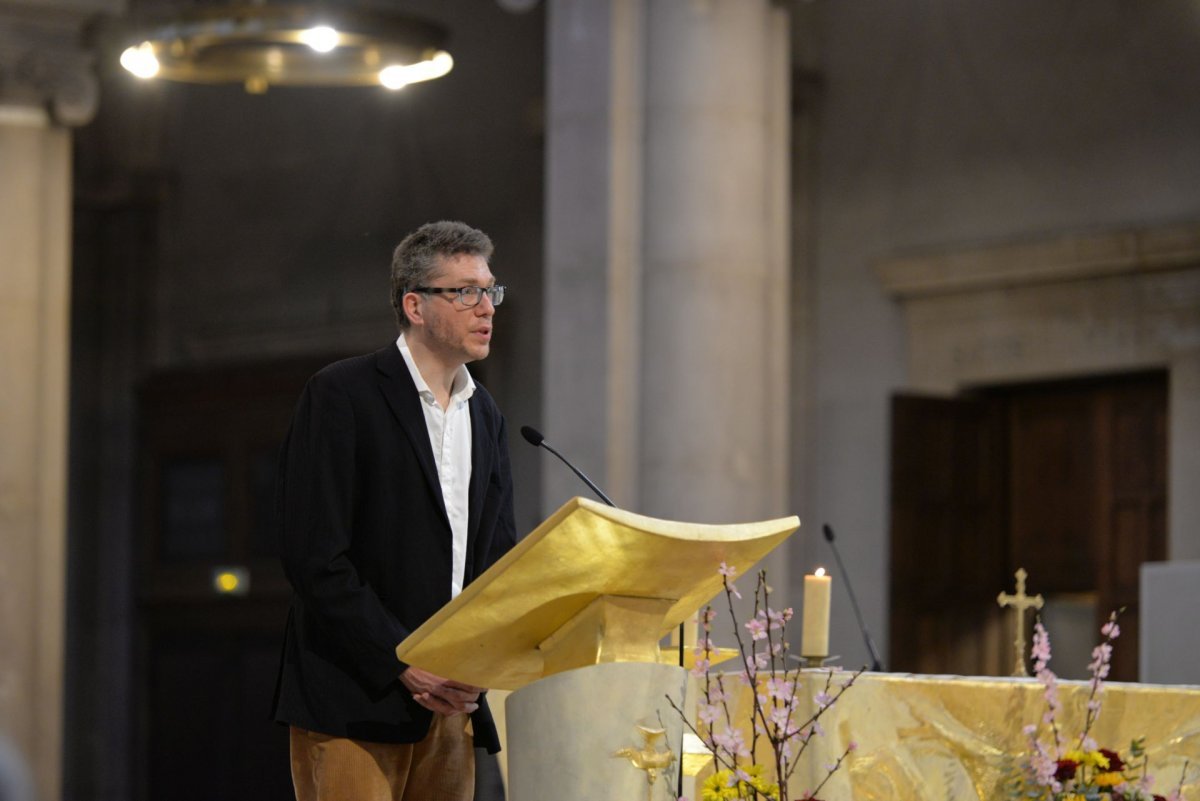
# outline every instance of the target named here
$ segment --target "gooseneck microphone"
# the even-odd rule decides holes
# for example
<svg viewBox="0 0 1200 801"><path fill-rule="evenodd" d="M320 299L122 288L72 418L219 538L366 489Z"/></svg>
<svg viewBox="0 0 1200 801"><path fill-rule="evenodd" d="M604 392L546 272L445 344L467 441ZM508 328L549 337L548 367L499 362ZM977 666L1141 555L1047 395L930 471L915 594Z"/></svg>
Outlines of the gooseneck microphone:
<svg viewBox="0 0 1200 801"><path fill-rule="evenodd" d="M569 468L602 500L608 505L615 508L616 504L603 492L582 472L556 450L545 443L543 434L529 426L522 426L520 431L524 439L532 445L546 449L560 460ZM685 637L685 624L681 621L678 634L678 657L680 667L684 667L685 663L684 641ZM681 759L678 765L677 784L677 797L682 797L683 789L683 764Z"/></svg>
<svg viewBox="0 0 1200 801"><path fill-rule="evenodd" d="M830 545L847 588L853 609L867 648L872 661L871 670L877 672L883 670L883 666L877 650L862 615L853 590L851 581L836 545L834 532L828 524L823 524L822 530L826 540Z"/></svg>
<svg viewBox="0 0 1200 801"><path fill-rule="evenodd" d="M556 450L552 447L545 443L543 434L529 426L522 426L520 431L524 439L534 446L543 448L553 454L569 468L605 503L610 506L615 507L615 503L602 491L582 472Z"/></svg>

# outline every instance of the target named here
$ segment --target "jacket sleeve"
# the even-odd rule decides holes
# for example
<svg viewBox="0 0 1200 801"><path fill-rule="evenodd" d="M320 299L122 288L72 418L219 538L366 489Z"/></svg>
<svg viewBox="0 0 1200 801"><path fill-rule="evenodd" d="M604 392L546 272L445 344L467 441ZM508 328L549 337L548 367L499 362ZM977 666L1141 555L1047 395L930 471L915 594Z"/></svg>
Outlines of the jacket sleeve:
<svg viewBox="0 0 1200 801"><path fill-rule="evenodd" d="M315 629L315 642L306 643L311 650L330 651L321 655L348 671L374 693L382 692L405 668L396 658L394 649L410 632L387 610L372 587L361 578L349 555L353 526L356 432L353 406L344 388L338 385L335 374L324 372L315 375L303 391L282 451L277 499L281 554L284 570L302 605L305 620Z"/></svg>

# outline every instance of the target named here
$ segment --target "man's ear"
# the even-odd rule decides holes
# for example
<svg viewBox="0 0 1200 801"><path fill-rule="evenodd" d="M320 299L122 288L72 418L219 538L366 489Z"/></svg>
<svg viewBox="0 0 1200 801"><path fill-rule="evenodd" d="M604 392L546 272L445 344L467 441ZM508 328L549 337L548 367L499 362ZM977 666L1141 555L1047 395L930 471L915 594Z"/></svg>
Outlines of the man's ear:
<svg viewBox="0 0 1200 801"><path fill-rule="evenodd" d="M409 321L411 325L423 325L423 316L421 302L422 298L418 293L410 292L402 296L401 307L403 312Z"/></svg>

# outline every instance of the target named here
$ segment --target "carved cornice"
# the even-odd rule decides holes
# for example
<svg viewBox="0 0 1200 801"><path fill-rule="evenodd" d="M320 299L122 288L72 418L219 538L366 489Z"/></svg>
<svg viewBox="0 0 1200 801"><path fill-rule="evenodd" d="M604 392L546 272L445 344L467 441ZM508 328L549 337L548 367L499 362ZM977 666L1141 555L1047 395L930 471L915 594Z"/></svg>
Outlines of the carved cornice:
<svg viewBox="0 0 1200 801"><path fill-rule="evenodd" d="M84 125L93 118L99 99L98 82L94 71L95 55L83 42L85 27L99 15L119 13L124 4L113 0L78 0L72 2L11 2L0 0L0 106L44 109L56 124L68 126Z"/></svg>
<svg viewBox="0 0 1200 801"><path fill-rule="evenodd" d="M899 257L882 261L876 269L884 288L892 295L902 299L941 294L979 291L1032 284L1082 280L1104 276L1195 268L1200 265L1200 222L1175 225L1128 229L1070 235L1044 241Z"/></svg>

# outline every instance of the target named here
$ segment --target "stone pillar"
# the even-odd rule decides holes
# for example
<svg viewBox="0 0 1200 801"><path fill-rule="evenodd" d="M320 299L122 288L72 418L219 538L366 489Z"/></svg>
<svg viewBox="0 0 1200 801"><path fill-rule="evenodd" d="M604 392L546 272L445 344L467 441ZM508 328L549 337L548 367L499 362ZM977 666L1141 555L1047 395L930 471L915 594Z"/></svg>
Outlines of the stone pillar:
<svg viewBox="0 0 1200 801"><path fill-rule="evenodd" d="M61 797L62 691L66 591L65 561L70 270L71 136L65 125L85 123L95 108L96 90L86 57L75 45L79 19L49 9L17 9L0 3L0 207L0 360L5 388L0 393L0 644L0 726L29 765L40 800Z"/></svg>
<svg viewBox="0 0 1200 801"><path fill-rule="evenodd" d="M642 56L644 33L643 0L555 0L547 5L547 118L545 328L544 350L545 433L549 441L568 454L621 506L638 511L638 413L641 286ZM543 512L550 512L571 496L588 493L562 465L548 465L543 472Z"/></svg>
<svg viewBox="0 0 1200 801"><path fill-rule="evenodd" d="M654 516L714 523L756 519L784 514L787 494L788 176L788 18L767 0L556 0L548 5L547 232L545 402L547 439L579 461L622 507ZM572 495L586 493L560 465L546 467L543 502L547 512ZM774 584L788 586L779 559Z"/></svg>
<svg viewBox="0 0 1200 801"><path fill-rule="evenodd" d="M62 667L65 597L65 544L70 181L70 136L35 114L0 107L0 257L0 357L6 387L0 394L0 643L0 721L33 768L41 798L57 798L62 708Z"/></svg>
<svg viewBox="0 0 1200 801"><path fill-rule="evenodd" d="M789 170L787 150L787 17L765 0L648 2L644 183L643 324L641 342L641 498L644 514L709 522L736 522L782 513L787 487L787 316L789 307L787 190Z"/></svg>

